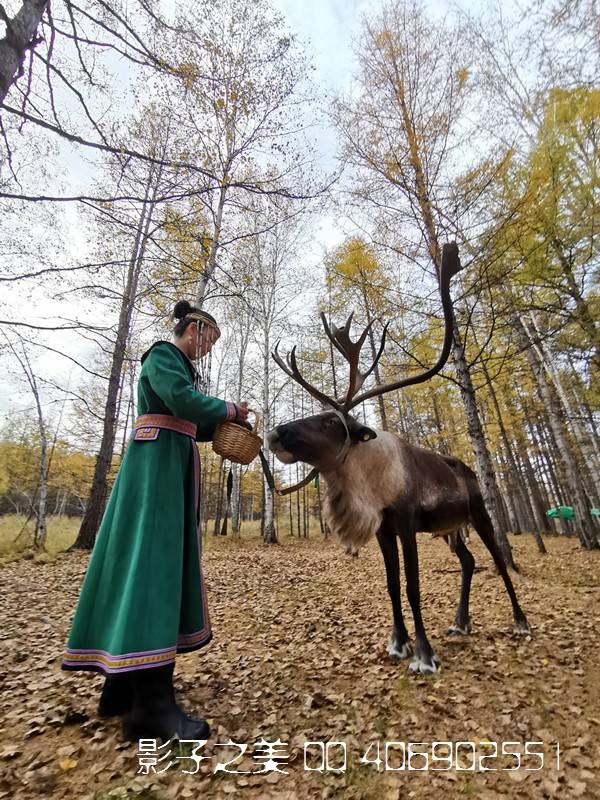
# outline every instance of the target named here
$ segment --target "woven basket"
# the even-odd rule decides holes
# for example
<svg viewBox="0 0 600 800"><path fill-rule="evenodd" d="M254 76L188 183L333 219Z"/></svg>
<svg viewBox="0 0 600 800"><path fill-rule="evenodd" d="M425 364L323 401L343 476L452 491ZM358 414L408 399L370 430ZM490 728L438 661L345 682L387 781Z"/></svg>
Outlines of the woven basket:
<svg viewBox="0 0 600 800"><path fill-rule="evenodd" d="M219 424L216 429L212 442L213 450L220 456L233 462L245 465L251 463L258 454L262 445L262 437L256 433L260 422L260 417L256 411L252 411L255 416L255 423L251 430L229 421Z"/></svg>

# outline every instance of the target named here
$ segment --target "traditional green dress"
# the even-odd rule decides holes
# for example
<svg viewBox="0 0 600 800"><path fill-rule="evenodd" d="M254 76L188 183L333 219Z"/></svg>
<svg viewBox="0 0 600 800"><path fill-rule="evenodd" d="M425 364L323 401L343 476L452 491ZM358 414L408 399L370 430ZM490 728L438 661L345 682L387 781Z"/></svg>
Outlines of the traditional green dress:
<svg viewBox="0 0 600 800"><path fill-rule="evenodd" d="M175 430L155 428L151 438L130 440L109 499L85 576L61 667L66 670L93 670L107 674L159 666L174 662L176 653L198 649L209 642L212 636L201 569L201 539L199 531L199 460L194 439ZM194 389L195 370L191 361L173 344L161 341L154 344L142 357L142 368L138 384L138 415L166 415L197 424L196 441L210 441L217 423L236 416L235 404L201 394Z"/></svg>

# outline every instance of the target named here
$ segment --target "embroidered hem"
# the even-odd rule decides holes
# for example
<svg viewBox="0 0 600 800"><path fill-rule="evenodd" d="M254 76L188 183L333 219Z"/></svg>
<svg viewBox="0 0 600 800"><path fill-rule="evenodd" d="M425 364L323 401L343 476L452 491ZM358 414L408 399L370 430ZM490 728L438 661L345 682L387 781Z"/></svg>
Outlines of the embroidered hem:
<svg viewBox="0 0 600 800"><path fill-rule="evenodd" d="M173 647L127 654L114 655L102 650L85 650L67 649L60 667L65 671L84 670L102 672L106 675L162 666L175 662L176 654L190 652L201 648L209 643L212 638L212 630L178 636L177 645Z"/></svg>

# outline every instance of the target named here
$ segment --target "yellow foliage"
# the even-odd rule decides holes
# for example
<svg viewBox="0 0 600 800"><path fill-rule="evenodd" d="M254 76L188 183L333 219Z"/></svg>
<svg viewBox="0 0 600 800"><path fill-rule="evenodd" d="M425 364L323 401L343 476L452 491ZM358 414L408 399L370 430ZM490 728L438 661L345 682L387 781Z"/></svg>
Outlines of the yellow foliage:
<svg viewBox="0 0 600 800"><path fill-rule="evenodd" d="M38 486L40 458L39 442L21 443L3 440L0 444L0 495L12 492L22 495L26 493L32 494ZM94 458L79 451L74 450L59 440L49 452L50 466L47 482L49 491L58 490L64 491L76 497L84 497L90 487L94 468Z"/></svg>
<svg viewBox="0 0 600 800"><path fill-rule="evenodd" d="M456 72L456 78L457 76L459 90L461 90L466 84L469 76L469 72L467 68L463 67L464 68L459 68Z"/></svg>
<svg viewBox="0 0 600 800"><path fill-rule="evenodd" d="M335 250L328 260L327 280L328 288L332 296L332 305L344 307L350 302L361 309L363 315L376 315L384 313L388 305L387 294L390 287L390 281L371 249L363 240L357 237L351 237Z"/></svg>
<svg viewBox="0 0 600 800"><path fill-rule="evenodd" d="M173 298L194 298L198 283L206 267L212 241L205 218L198 204L189 215L184 216L170 208L166 213L164 228L167 238L167 246L175 255L176 259L166 259L155 266L151 274L151 280L154 286L160 287L161 291L152 293L150 300L156 310L165 317L170 314Z"/></svg>
<svg viewBox="0 0 600 800"><path fill-rule="evenodd" d="M176 73L182 80L185 88L188 89L192 89L194 85L200 76L200 71L198 65L191 63L183 63L177 68Z"/></svg>

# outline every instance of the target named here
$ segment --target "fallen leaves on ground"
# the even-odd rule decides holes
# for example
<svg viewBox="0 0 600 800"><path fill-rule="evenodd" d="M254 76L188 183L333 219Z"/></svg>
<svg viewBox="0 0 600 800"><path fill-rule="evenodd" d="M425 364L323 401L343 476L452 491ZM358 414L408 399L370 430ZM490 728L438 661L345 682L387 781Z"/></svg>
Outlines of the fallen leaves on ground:
<svg viewBox="0 0 600 800"><path fill-rule="evenodd" d="M346 556L333 541L287 539L270 548L255 540L209 539L203 557L214 637L208 648L178 657L175 682L180 704L210 719L213 732L196 775L192 761L176 762L162 774L141 775L136 745L121 742L120 719L98 720L96 707L103 680L98 674L62 672L59 665L89 554L63 554L55 563L12 562L2 569L2 717L0 721L0 798L77 797L98 800L205 797L272 798L276 800L442 798L593 798L599 795L600 679L598 612L600 605L599 554L582 551L573 539L548 538L549 556L540 556L529 536L511 538L523 574L514 577L517 593L533 627L533 638L514 638L509 600L483 546L470 542L478 565L488 567L474 575L471 608L473 634L467 637L446 636L458 600L460 579L455 558L443 542L420 535L421 607L430 639L443 669L429 678L407 674L407 662L392 662L385 649L392 624L382 558L374 541L355 558ZM494 743L543 742L543 768L535 771L522 768L475 772L471 745L458 748L462 769L433 770L449 750L432 742L473 742L477 757L488 756L487 766L513 766L514 756L494 756ZM305 770L305 742L345 742L348 758L345 772ZM286 742L285 774L261 773L252 749L260 739ZM402 762L402 741L430 754L429 770L394 771ZM229 741L247 744L247 753L231 767L248 774L214 774L215 765L237 755L238 749L224 746ZM331 745L331 766L341 765L341 745ZM308 766L317 765L318 746L310 746ZM404 596L403 607L410 629L413 622ZM556 743L560 743L560 770L556 764Z"/></svg>

